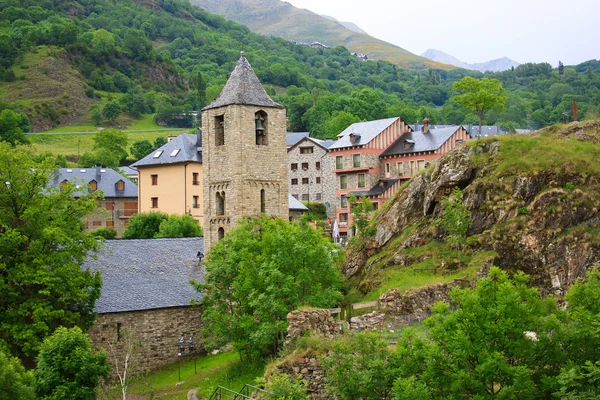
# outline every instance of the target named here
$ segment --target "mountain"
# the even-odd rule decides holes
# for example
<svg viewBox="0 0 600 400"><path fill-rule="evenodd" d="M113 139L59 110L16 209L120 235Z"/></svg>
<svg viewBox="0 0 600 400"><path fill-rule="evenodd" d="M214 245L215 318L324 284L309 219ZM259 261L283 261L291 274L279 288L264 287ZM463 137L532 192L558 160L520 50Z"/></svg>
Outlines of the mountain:
<svg viewBox="0 0 600 400"><path fill-rule="evenodd" d="M517 68L520 64L506 57L481 63L468 64L448 54L436 49L430 49L420 55L430 60L446 64L448 64L467 69L476 70L482 72L490 71L497 72L508 70L513 67Z"/></svg>
<svg viewBox="0 0 600 400"><path fill-rule="evenodd" d="M326 18L336 22L340 24L351 31L367 35L369 34L355 24L351 22L343 22L338 20L333 17L325 15L322 16Z"/></svg>
<svg viewBox="0 0 600 400"><path fill-rule="evenodd" d="M290 40L310 43L314 41L320 42L330 47L344 46L353 52L366 54L371 59L389 61L403 68L435 68L450 70L455 68L416 55L400 47L375 38L366 34L354 31L337 22L304 9L299 9L286 2L278 0L190 0L191 3L197 5L211 13L218 14L228 19L245 25L253 31L266 36L278 36Z"/></svg>

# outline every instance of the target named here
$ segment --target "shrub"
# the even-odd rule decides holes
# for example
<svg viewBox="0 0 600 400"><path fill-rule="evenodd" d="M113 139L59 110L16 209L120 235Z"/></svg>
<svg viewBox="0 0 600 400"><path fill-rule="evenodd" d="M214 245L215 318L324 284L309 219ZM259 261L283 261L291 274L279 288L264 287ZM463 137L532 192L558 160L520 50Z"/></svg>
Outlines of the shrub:
<svg viewBox="0 0 600 400"><path fill-rule="evenodd" d="M97 237L100 237L108 240L113 239L115 239L117 234L116 230L113 228L100 228L91 232L91 234Z"/></svg>
<svg viewBox="0 0 600 400"><path fill-rule="evenodd" d="M106 354L93 351L92 343L88 336L82 332L80 328L76 327L69 329L61 327L56 330L54 334L46 339L42 345L38 358L38 364L35 370L37 398L43 400L63 399L86 400L95 398L95 389L98 383L99 377L108 375L109 369Z"/></svg>

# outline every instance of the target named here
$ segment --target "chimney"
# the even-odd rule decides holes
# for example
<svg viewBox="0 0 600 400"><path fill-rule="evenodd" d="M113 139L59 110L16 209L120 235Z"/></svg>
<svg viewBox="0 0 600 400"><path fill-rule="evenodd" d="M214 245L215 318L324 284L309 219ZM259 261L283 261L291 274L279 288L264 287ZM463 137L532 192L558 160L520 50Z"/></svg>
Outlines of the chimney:
<svg viewBox="0 0 600 400"><path fill-rule="evenodd" d="M425 117L422 122L423 122L422 132L425 133L429 132L429 128L430 120L426 117Z"/></svg>
<svg viewBox="0 0 600 400"><path fill-rule="evenodd" d="M101 179L101 166L97 165L96 168L96 180L98 183Z"/></svg>

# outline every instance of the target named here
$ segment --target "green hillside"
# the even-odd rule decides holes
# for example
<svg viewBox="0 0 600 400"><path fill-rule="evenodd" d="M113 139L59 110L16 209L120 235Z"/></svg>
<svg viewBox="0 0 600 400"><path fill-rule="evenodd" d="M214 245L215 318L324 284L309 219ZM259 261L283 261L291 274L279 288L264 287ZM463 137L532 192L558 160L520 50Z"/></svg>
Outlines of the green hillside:
<svg viewBox="0 0 600 400"><path fill-rule="evenodd" d="M537 128L571 119L571 104L574 99L579 107L579 119L591 119L600 115L600 62L593 60L578 65L555 69L547 63L521 65L514 70L487 74L459 69L403 69L388 61L360 61L343 46L316 50L279 37L258 35L246 27L191 5L187 1L157 0L108 2L100 0L20 0L0 1L0 112L7 108L26 115L21 128L35 132L72 126L71 131L88 131L98 127L115 127L123 129L157 129L161 126L192 128L192 113L214 99L219 93L243 50L266 89L277 101L286 106L289 131L309 131L316 137L333 138L353 122L400 116L411 124L427 116L434 124L477 124L477 116L451 99L458 93L452 84L466 75L497 78L507 91L507 104L503 110L491 110L485 114L484 125L502 125L506 128Z"/></svg>
<svg viewBox="0 0 600 400"><path fill-rule="evenodd" d="M446 70L457 69L454 66L438 63L416 55L400 47L365 34L352 31L336 22L304 9L297 8L286 2L278 0L191 0L191 3L199 6L212 13L218 14L249 27L252 31L269 36L278 36L291 40L310 43L314 41L318 41L331 47L344 46L353 52L366 54L370 59L389 61L403 68L437 68Z"/></svg>

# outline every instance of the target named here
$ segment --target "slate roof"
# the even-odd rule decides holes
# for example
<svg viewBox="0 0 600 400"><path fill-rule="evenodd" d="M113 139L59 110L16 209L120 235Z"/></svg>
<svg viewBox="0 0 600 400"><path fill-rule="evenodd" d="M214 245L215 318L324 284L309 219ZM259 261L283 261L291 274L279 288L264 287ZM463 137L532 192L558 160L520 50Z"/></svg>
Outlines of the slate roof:
<svg viewBox="0 0 600 400"><path fill-rule="evenodd" d="M338 140L330 146L330 149L344 148L365 145L369 143L372 140L380 133L399 119L399 117L393 117L395 118L390 118L372 121L354 123L347 128L338 135ZM350 141L350 134L353 134L357 136L356 140L353 142Z"/></svg>
<svg viewBox="0 0 600 400"><path fill-rule="evenodd" d="M287 147L293 146L298 143L304 138L309 136L309 132L287 132L286 139L286 143Z"/></svg>
<svg viewBox="0 0 600 400"><path fill-rule="evenodd" d="M87 258L81 269L89 269L94 272L100 271L103 283L101 296L96 303L95 312L102 313L145 310L189 305L191 299L200 300L201 296L189 283L191 278L201 282L205 279L197 257L198 252L204 252L203 237L195 238L115 240L106 240L102 249L97 255L97 259Z"/></svg>
<svg viewBox="0 0 600 400"><path fill-rule="evenodd" d="M367 196L367 197L380 195L382 194L397 182L401 179L398 178L387 178L383 179L380 179L377 184L373 186L370 190L366 191L356 191L352 192L358 199L363 195Z"/></svg>
<svg viewBox="0 0 600 400"><path fill-rule="evenodd" d="M155 165L173 164L187 162L202 162L202 140L200 134L181 134L165 144L145 157L130 166L137 168L140 167Z"/></svg>
<svg viewBox="0 0 600 400"><path fill-rule="evenodd" d="M502 130L499 126L482 126L480 137L481 136L498 135L507 134L507 132ZM472 138L477 137L479 132L479 125L470 125L465 128L469 134Z"/></svg>
<svg viewBox="0 0 600 400"><path fill-rule="evenodd" d="M319 144L323 147L328 149L337 141L328 139L329 140L324 140L313 138L308 138L318 144Z"/></svg>
<svg viewBox="0 0 600 400"><path fill-rule="evenodd" d="M124 174L129 177L137 177L138 175L138 170L127 166L122 166L124 167L119 167L118 170L123 174Z"/></svg>
<svg viewBox="0 0 600 400"><path fill-rule="evenodd" d="M393 142L380 156L385 156L403 154L408 154L427 151L434 151L440 148L461 126L452 126L447 128L430 129L428 132L417 131L405 133ZM408 148L404 148L404 142L407 141L412 145Z"/></svg>
<svg viewBox="0 0 600 400"><path fill-rule="evenodd" d="M298 211L308 211L308 208L298 200L293 197L292 195L288 195L288 206L289 210Z"/></svg>
<svg viewBox="0 0 600 400"><path fill-rule="evenodd" d="M138 197L138 186L134 183L114 170L109 168L94 167L96 168L62 168L56 171L53 178L50 182L51 186L59 187L60 183L66 180L78 186L87 185L94 179L97 183L97 190L103 190L105 198L110 197ZM116 191L116 183L121 179L125 184L123 191ZM81 192L76 192L75 196L81 195Z"/></svg>
<svg viewBox="0 0 600 400"><path fill-rule="evenodd" d="M259 80L248 61L243 54L243 52L220 95L209 105L202 109L206 110L231 105L252 105L266 107L285 108L271 99L262 86Z"/></svg>

